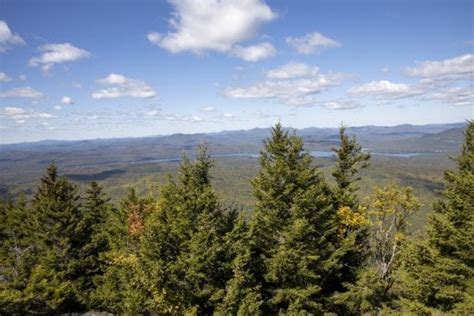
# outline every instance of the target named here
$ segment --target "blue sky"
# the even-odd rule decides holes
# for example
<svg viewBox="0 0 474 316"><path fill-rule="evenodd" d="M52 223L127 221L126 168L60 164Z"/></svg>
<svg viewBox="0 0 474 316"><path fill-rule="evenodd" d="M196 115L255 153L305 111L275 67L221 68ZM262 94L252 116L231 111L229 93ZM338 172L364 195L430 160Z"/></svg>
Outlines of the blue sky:
<svg viewBox="0 0 474 316"><path fill-rule="evenodd" d="M0 5L0 143L7 143L48 139L78 139L141 136L163 134L204 132L269 126L280 120L284 125L299 128L312 126L333 128L343 122L348 126L445 123L472 119L474 111L474 66L473 1L271 1L245 0L101 1L1 0Z"/></svg>

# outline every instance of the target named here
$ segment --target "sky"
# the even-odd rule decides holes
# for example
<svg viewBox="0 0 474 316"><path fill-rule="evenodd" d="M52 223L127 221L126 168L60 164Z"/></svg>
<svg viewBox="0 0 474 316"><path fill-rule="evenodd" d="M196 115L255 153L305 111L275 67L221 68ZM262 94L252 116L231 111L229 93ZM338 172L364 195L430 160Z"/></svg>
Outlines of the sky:
<svg viewBox="0 0 474 316"><path fill-rule="evenodd" d="M55 139L63 140L145 136L178 133L212 132L270 126L279 121L294 128L350 126L448 123L465 121L474 117L474 1L442 0L358 1L319 0L272 1L250 0L116 0L54 0L0 0L0 144Z"/></svg>

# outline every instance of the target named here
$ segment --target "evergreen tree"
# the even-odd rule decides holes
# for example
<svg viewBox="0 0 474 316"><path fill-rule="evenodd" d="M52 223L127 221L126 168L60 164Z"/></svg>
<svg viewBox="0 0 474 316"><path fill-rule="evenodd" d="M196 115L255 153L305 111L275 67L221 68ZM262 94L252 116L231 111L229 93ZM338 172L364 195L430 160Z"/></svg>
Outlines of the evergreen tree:
<svg viewBox="0 0 474 316"><path fill-rule="evenodd" d="M105 223L104 235L107 242L108 250L101 254L100 258L105 266L102 267L104 274L95 278L94 283L98 286L91 294L93 304L97 309L123 315L135 315L143 313L146 294L143 288L144 276L138 260L140 245L140 239L143 234L145 218L152 212L154 200L138 197L134 189L130 189L127 195L121 202L120 208L109 207Z"/></svg>
<svg viewBox="0 0 474 316"><path fill-rule="evenodd" d="M28 283L23 294L30 298L34 310L38 312L51 313L80 311L85 309L79 297L78 287L78 279L81 267L77 251L82 245L82 241L77 238L83 233L79 224L82 220L82 213L76 187L63 177L58 177L56 165L52 164L48 167L46 174L41 179L32 203L32 211L33 223L29 229L38 254L37 260L29 278Z"/></svg>
<svg viewBox="0 0 474 316"><path fill-rule="evenodd" d="M358 199L356 193L358 189L356 182L362 178L359 175L360 170L368 167L369 165L370 154L363 152L361 147L358 143L355 136L349 137L346 133L346 126L341 126L339 130L339 136L340 144L339 148L333 150L336 154L336 164L333 170L332 174L336 181L336 187L335 191L338 208L348 207L356 211L358 204Z"/></svg>
<svg viewBox="0 0 474 316"><path fill-rule="evenodd" d="M361 212L357 193L358 187L356 184L361 178L359 174L360 170L369 167L370 154L364 153L355 136L350 137L346 134L346 130L345 126L341 126L339 130L339 136L340 144L339 148L333 150L335 154L336 163L332 170L332 174L336 182L336 186L333 191L335 192L335 204L338 210L339 242L338 246L342 264L340 269L333 271L335 282L341 284L355 282L357 275L362 268L368 255L367 238L367 228L364 221L364 216ZM344 311L335 306L335 310L340 314ZM345 291L345 288L341 287L337 291Z"/></svg>
<svg viewBox="0 0 474 316"><path fill-rule="evenodd" d="M0 202L0 236L1 240L0 251L0 260L1 264L0 271L0 314L14 314L29 310L28 304L28 300L23 294L36 257L34 246L29 239L29 210L27 207L24 196L21 196L17 202L10 200Z"/></svg>
<svg viewBox="0 0 474 316"><path fill-rule="evenodd" d="M445 312L452 311L457 308L461 310L469 306L473 309L474 281L474 142L474 123L470 121L465 132L465 139L461 153L455 160L457 164L457 170L445 172L445 187L442 193L442 199L435 203L434 212L429 221L427 228L427 242L413 244L407 251L407 261L404 267L404 277L402 305L409 310L428 313L434 310Z"/></svg>
<svg viewBox="0 0 474 316"><path fill-rule="evenodd" d="M81 220L77 224L75 243L72 246L76 252L77 260L76 277L78 281L78 289L81 302L91 309L95 305L91 302L90 295L95 287L94 281L104 273L104 263L102 261L101 255L110 249L106 235L106 222L108 214L111 210L110 200L105 194L102 187L97 182L92 182L86 193L85 202L82 208L82 213Z"/></svg>
<svg viewBox="0 0 474 316"><path fill-rule="evenodd" d="M252 182L257 203L248 226L248 230L241 229L240 233L244 236L232 264L235 277L228 283L226 296L222 309L231 314L240 314L299 313L303 312L318 313L322 311L321 305L325 295L333 291L331 282L325 275L338 264L338 260L333 258L337 233L336 213L332 203L333 197L329 188L317 168L312 166L312 158L303 148L302 139L285 131L279 123L272 130L272 137L265 141L260 157L261 168L258 175Z"/></svg>
<svg viewBox="0 0 474 316"><path fill-rule="evenodd" d="M207 148L203 146L199 148L198 154L195 162L191 163L185 156L181 162L177 181L170 179L168 184L163 188L155 210L146 221L141 251L143 266L149 278L146 287L151 294L151 298L148 302L149 311L164 314L177 314L190 313L209 314L213 312L216 301L220 300L229 270L226 266L228 252L224 244L224 239L228 225L226 217L211 186L211 178L209 172L214 163L207 152Z"/></svg>

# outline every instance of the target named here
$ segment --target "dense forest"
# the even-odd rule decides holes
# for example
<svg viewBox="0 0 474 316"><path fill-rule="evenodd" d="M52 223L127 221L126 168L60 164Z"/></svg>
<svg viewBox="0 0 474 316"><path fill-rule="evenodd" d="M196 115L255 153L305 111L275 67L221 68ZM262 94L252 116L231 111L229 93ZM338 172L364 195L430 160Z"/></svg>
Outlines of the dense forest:
<svg viewBox="0 0 474 316"><path fill-rule="evenodd" d="M193 162L183 155L177 174L160 187L158 196L141 196L132 188L118 205L112 204L101 186L94 181L83 195L70 180L59 175L55 163L49 166L30 200L21 196L2 201L0 207L1 221L0 313L7 315L80 313L93 310L122 315L305 315L415 314L424 315L451 313L468 315L474 312L474 121L467 125L462 151L455 159L456 169L444 172L444 188L433 205L430 218L423 231L411 234L408 226L410 217L415 215L422 205L411 188L392 185L371 188L372 194L364 198L359 197L360 171L370 165L370 155L363 151L356 138L348 136L344 127L339 130L339 147L334 149L335 164L330 179L324 176L305 149L302 138L276 124L260 153L258 175L251 181L255 202L251 212L241 212L218 198L212 183L211 170L214 163L206 147L201 145Z"/></svg>

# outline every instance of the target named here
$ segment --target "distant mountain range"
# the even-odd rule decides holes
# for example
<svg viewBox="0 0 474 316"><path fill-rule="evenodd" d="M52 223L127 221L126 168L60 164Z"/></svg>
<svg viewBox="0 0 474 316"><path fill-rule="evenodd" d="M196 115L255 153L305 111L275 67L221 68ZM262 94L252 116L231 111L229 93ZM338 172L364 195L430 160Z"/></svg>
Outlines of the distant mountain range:
<svg viewBox="0 0 474 316"><path fill-rule="evenodd" d="M199 144L207 143L214 154L219 155L233 153L258 153L262 146L262 141L271 134L271 128L256 128L248 130L226 131L214 133L180 134L134 138L121 138L72 141L63 141L49 140L31 143L24 143L0 145L0 166L10 168L12 164L18 165L22 163L44 165L53 160L67 166L76 166L94 164L123 163L178 157L184 152L192 155ZM466 123L414 125L405 124L391 127L381 126L371 126L351 127L347 129L348 133L356 136L364 148L371 151L382 153L454 153L458 151L462 141L462 134ZM320 128L312 127L293 131L304 138L306 149L311 150L329 150L338 145L338 128Z"/></svg>
<svg viewBox="0 0 474 316"><path fill-rule="evenodd" d="M218 164L216 180L228 196L233 196L236 190L245 196L249 191L248 178L253 176L258 164L256 158L263 145L263 140L271 134L271 128L256 128L249 130L225 131L214 133L184 134L135 138L99 139L75 141L55 141L51 140L31 143L0 145L0 197L5 197L10 193L15 194L25 189L30 195L49 162L55 161L63 174L83 184L93 180L106 182L113 197L122 196L129 185L136 185L143 190L146 182L141 180L162 176L178 161L183 152L192 157L195 153L197 145L207 143ZM373 153L373 163L370 173L370 181L382 181L392 179L414 186L426 194L440 187L437 179L450 164L449 156L456 155L462 143L465 123L432 125L402 125L390 127L378 126L367 126L347 128L348 133L356 136L363 147ZM293 131L304 138L306 149L316 156L319 165L328 165L333 154L330 149L339 145L338 128L306 128ZM237 178L236 183L232 185L222 180L224 174Z"/></svg>

